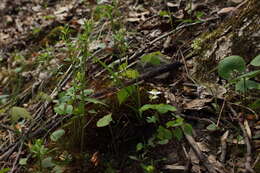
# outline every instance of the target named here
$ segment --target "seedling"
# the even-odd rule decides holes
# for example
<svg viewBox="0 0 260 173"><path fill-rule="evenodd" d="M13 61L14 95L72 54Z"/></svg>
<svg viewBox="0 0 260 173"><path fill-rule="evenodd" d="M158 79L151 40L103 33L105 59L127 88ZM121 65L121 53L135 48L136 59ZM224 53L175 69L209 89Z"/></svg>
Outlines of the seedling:
<svg viewBox="0 0 260 173"><path fill-rule="evenodd" d="M249 90L251 89L255 89L259 90L260 88L260 83L256 82L252 80L251 79L259 75L260 75L260 70L255 70L250 72L246 72L246 64L243 58L239 56L230 56L226 58L219 62L218 68L218 72L219 76L227 80L228 80L229 84L231 85L235 84L235 90L244 93ZM260 65L260 55L257 55L250 63L250 65L257 67L259 67Z"/></svg>

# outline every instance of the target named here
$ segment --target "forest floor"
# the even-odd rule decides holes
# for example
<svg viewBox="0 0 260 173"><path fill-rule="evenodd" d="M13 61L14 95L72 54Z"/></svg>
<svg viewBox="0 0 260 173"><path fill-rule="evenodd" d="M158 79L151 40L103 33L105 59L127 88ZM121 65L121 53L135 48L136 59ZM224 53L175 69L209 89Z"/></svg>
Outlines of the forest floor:
<svg viewBox="0 0 260 173"><path fill-rule="evenodd" d="M230 85L225 85L219 76L216 81L208 81L211 85L204 86L194 75L196 50L199 46L199 37L216 29L246 6L248 1L244 0L202 0L198 1L186 0L171 1L167 0L130 0L124 1L114 0L1 0L0 5L0 144L0 173L11 172L69 172L111 173L122 172L139 173L167 172L217 173L260 172L260 139L259 98L248 101L251 91L244 93L238 92ZM217 73L217 62L209 73ZM216 92L211 92L215 85L220 89Z"/></svg>

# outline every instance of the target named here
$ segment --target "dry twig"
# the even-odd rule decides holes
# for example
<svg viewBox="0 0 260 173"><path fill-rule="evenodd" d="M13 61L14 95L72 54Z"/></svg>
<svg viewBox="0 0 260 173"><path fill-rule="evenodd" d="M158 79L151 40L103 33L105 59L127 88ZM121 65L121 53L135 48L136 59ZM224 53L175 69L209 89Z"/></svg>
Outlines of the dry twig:
<svg viewBox="0 0 260 173"><path fill-rule="evenodd" d="M192 136L185 133L184 132L186 140L188 141L190 145L197 157L201 162L207 170L210 173L217 173L215 168L214 167L203 154L200 150L196 142Z"/></svg>

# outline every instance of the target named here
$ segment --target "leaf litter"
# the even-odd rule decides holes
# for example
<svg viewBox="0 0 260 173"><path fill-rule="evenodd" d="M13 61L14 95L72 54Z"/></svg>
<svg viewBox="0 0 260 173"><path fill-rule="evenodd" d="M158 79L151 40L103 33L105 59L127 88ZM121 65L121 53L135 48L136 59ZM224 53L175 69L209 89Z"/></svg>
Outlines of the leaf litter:
<svg viewBox="0 0 260 173"><path fill-rule="evenodd" d="M89 17L95 1L47 1L35 0L31 1L21 0L4 0L0 5L1 14L0 35L0 59L1 63L0 78L0 100L1 134L0 138L1 150L0 156L1 168L10 167L14 173L24 170L22 166L16 161L27 153L26 146L20 150L18 146L24 145L24 137L30 142L39 137L46 138L51 132L61 127L71 115L59 116L55 114L53 104L59 93L73 86L72 80L71 65L68 58L71 52L67 50L64 43L58 38L54 42L47 37L54 29L61 26L63 32L65 26L77 32L82 32L85 22ZM193 137L186 135L186 140L172 141L165 145L157 146L150 151L150 160L161 160L160 154L169 161L159 161L155 168L165 171L216 172L229 172L235 167L239 170L245 170L243 152L242 148L245 147L246 139L239 139L238 132L233 128L237 125L235 114L223 117L216 131L208 131L206 127L217 122L219 113L216 105L221 103L229 91L214 83L202 91L198 91L199 85L190 79L186 71L182 69L177 72L155 81L144 79L140 85L140 89L146 91L157 91L153 103L159 103L163 102L176 106L177 113L193 125ZM161 52L173 62L178 61L183 61L180 54L188 57L192 50L190 45L197 36L204 32L208 32L210 27L218 27L223 20L221 16L232 13L236 9L234 4L243 3L243 0L233 0L223 3L214 0L188 3L190 1L167 2L162 0L152 1L133 1L129 0L119 4L119 9L123 11L122 16L122 23L127 29L127 35L125 39L129 41L129 48L125 55L128 61L134 64L142 56L152 52ZM114 170L125 172L130 169L135 172L140 171L139 161L132 161L131 165L127 165L128 155L133 152L132 147L135 141L125 142L119 142L134 136L140 137L151 136L153 131L151 126L143 127L128 119L130 112L129 108L123 107L116 111L118 115L111 114L110 110L98 110L101 115L107 115L108 117L89 118L85 127L89 133L86 137L91 141L84 150L94 155L80 168L81 159L77 158L78 149L71 149L72 157L78 161L64 168L65 172L73 172L77 169L81 172L101 172L105 169L101 160L105 161L108 153L112 154ZM112 64L116 61L112 55L116 55L118 47L113 40L113 35L109 26L109 22L97 21L92 34L100 35L99 39L92 42L90 46L90 51L97 52L97 57L104 60L108 64ZM87 72L90 77L89 82L90 88L100 93L111 102L115 102L111 88L110 76L106 73L100 73L103 68L95 63L88 62L89 68ZM259 131L258 125L253 123L255 119L251 117L251 121L246 121L241 125L251 141L255 144L255 151L259 146L259 139L256 135ZM23 114L15 112L15 122L22 116L30 117L14 125L19 128L20 133L16 133L14 128L10 124L8 112L12 108L20 108ZM111 142L111 134L103 131L109 130L112 117L114 122L118 117L119 127L111 127L116 135ZM39 91L51 97L47 100L43 97L35 99ZM253 153L251 163L255 161L253 167L257 166L257 154ZM178 156L175 160L168 154L174 152ZM101 4L110 4L110 1L97 1ZM225 160L220 160L220 154L225 153ZM227 148L223 150L223 141L226 141ZM223 137L227 129L230 135ZM172 28L179 28L179 29L171 33ZM52 146L51 140L45 145ZM92 104L87 109L96 108ZM198 151L192 147L192 143L197 147ZM36 168L29 166L31 172ZM192 62L191 67L187 66L188 70L192 70ZM20 77L20 83L19 88L17 82ZM96 123L102 128L95 127ZM51 129L46 132L42 129ZM116 144L121 147L114 148ZM11 99L15 95L17 99ZM229 111L223 110L224 114ZM144 134L139 134L141 130ZM190 160L189 164L184 164Z"/></svg>

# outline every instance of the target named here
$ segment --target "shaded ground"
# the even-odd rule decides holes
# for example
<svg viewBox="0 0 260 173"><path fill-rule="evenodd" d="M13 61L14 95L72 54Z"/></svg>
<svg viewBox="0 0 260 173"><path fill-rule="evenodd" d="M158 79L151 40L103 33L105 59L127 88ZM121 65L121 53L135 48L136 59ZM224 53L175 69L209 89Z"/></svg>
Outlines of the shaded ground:
<svg viewBox="0 0 260 173"><path fill-rule="evenodd" d="M90 1L65 1L17 0L13 1L5 0L0 5L0 48L1 69L0 74L0 88L1 118L0 158L1 168L11 168L11 172L36 172L39 168L39 163L30 153L30 149L38 138L44 139L44 146L50 149L57 148L47 156L52 156L56 166L51 166L43 171L55 172L54 167L64 172L199 172L255 172L259 171L259 121L257 112L237 102L241 100L242 96L223 87L216 92L212 92L221 81L209 81L212 85L206 87L199 83L191 74L195 67L196 47L195 39L205 33L214 31L223 23L234 16L247 7L248 2L236 0L224 1L211 0L198 2L174 1L127 1L114 4L109 1L97 1L101 4ZM169 113L163 115L155 114L159 120L156 124L147 122L153 111L147 112L140 118L138 112L139 105L167 103L177 108L175 114L182 118L193 127L193 133L184 135L180 140L173 138L167 142L158 140L159 127L176 118ZM71 88L77 86L95 90L88 97L101 100L109 106L106 107L86 100L83 106L84 112L78 117L73 113L59 113L54 109L61 100L61 95L65 93ZM136 85L139 95L131 93L133 98L120 105L117 95L120 85L116 85L115 77L100 64L97 59L103 62L116 71L125 86L140 83ZM154 66L140 64L140 57L153 52L159 52L163 63L159 66L168 70L159 70ZM34 120L27 119L15 122L11 120L9 110L14 106L27 108ZM126 63L129 68L140 70L141 77L134 79L127 79L130 75L120 75L120 64ZM58 142L54 142L49 139L50 133L59 128L65 129L66 135ZM111 112L114 121L108 126L99 128L96 124L99 119ZM94 21L90 35L91 41L83 35L87 28L84 22L92 17ZM108 5L114 9L100 8L100 13L93 13L100 5ZM82 71L77 71L83 67L86 82L83 83L79 76ZM22 165L18 161L22 158L28 158L27 165ZM75 99L72 104L75 108L83 102ZM151 99L151 90L156 91L158 98ZM82 57L90 54L91 59L85 59L82 67ZM167 69L167 64L175 69ZM136 147L142 142L142 148ZM181 61L181 66L174 66ZM164 146L158 143L165 142ZM161 75L162 71L167 72Z"/></svg>

